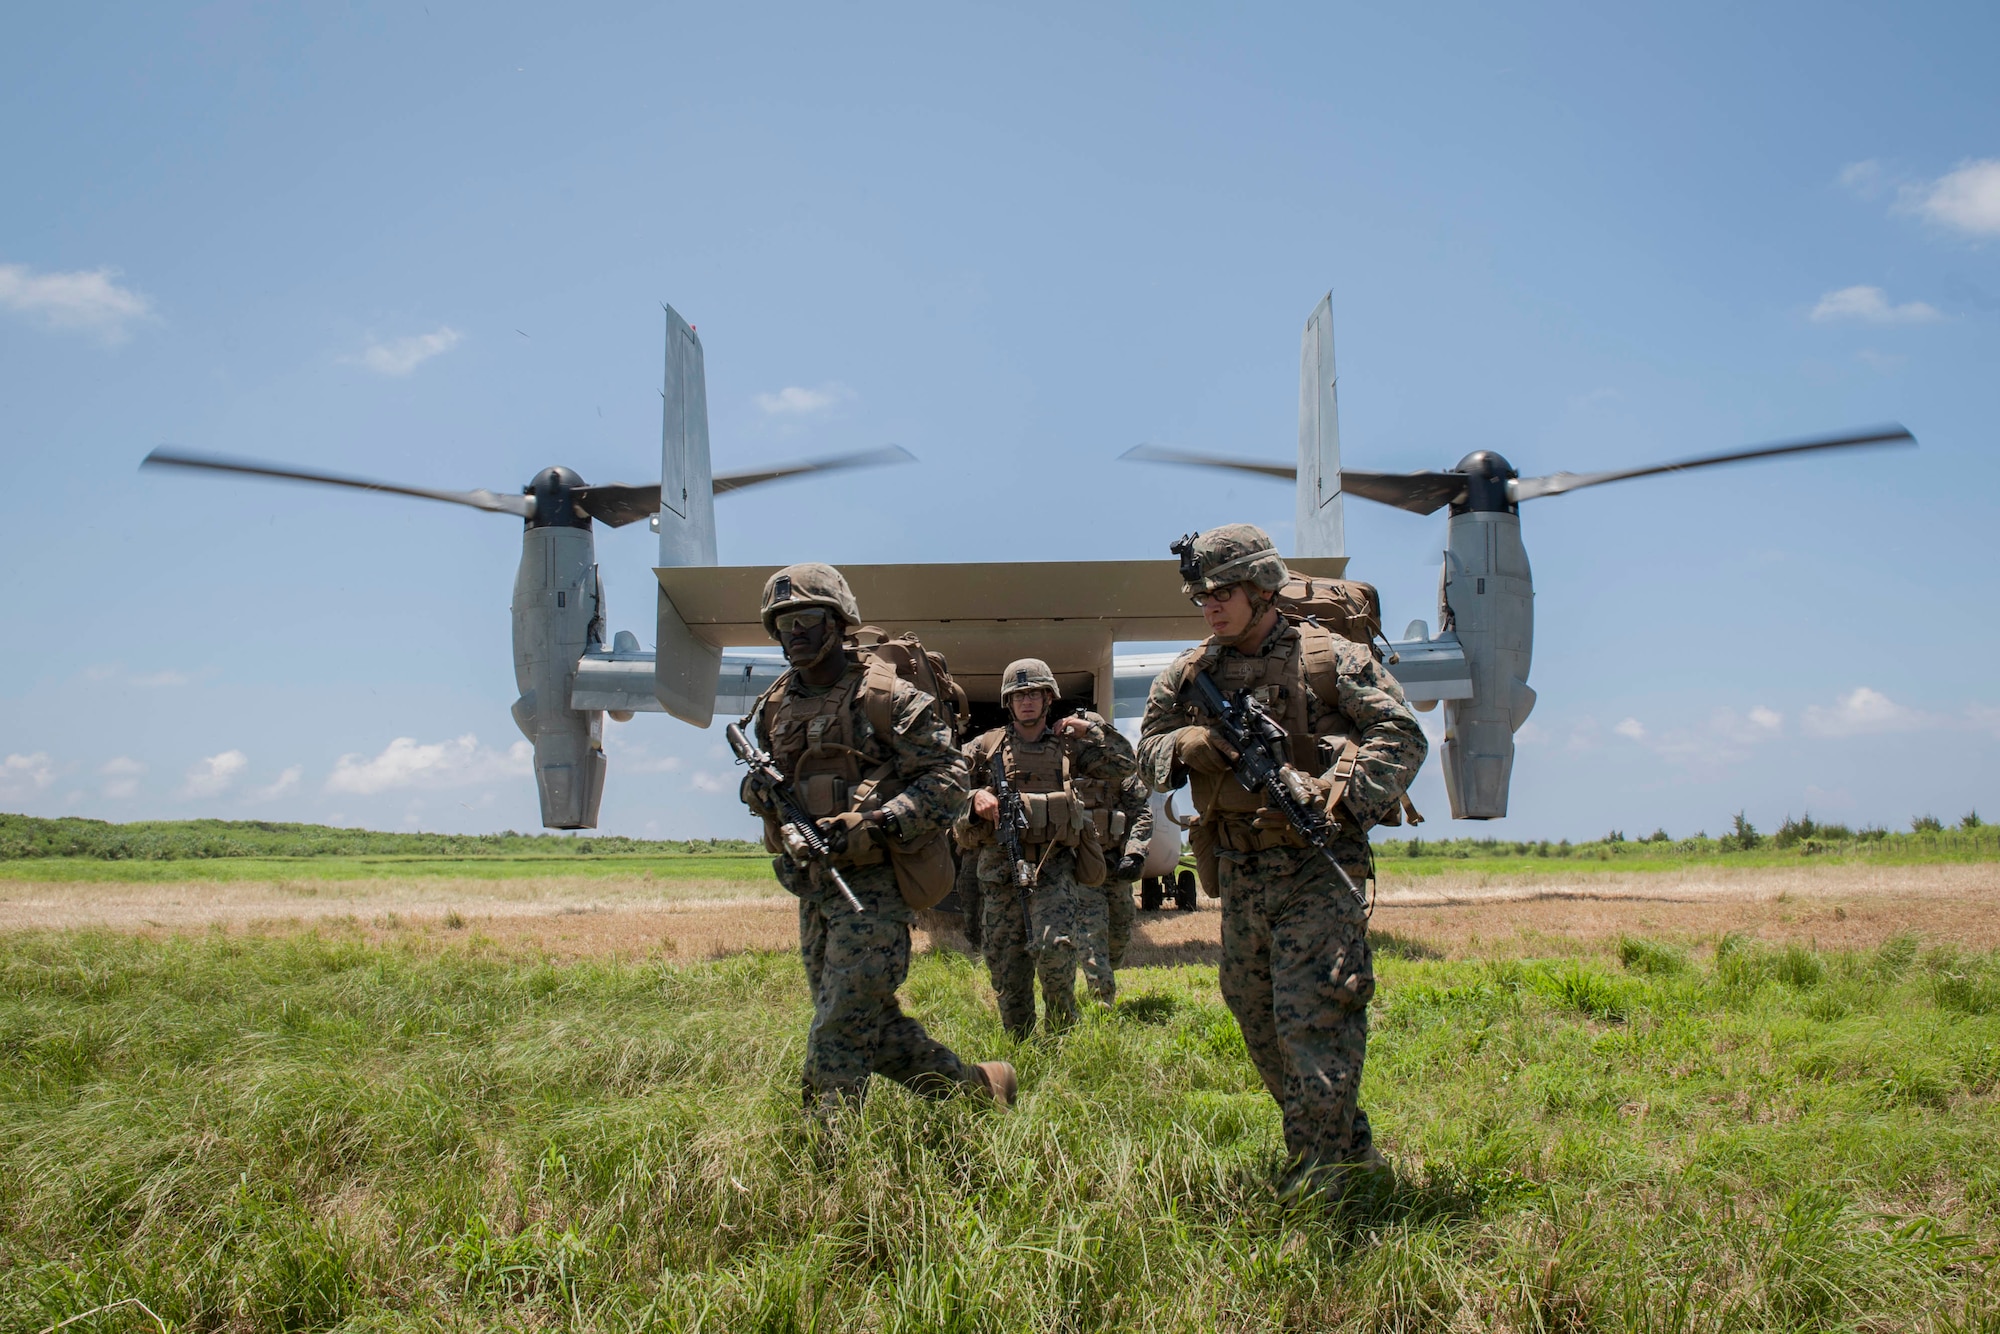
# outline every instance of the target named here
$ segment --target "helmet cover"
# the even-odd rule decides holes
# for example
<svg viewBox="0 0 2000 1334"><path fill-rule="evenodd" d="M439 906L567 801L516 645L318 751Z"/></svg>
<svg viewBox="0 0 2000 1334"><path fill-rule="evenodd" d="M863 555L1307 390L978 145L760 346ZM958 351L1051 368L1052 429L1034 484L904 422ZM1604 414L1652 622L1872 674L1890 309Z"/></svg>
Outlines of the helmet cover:
<svg viewBox="0 0 2000 1334"><path fill-rule="evenodd" d="M841 619L849 628L861 625L861 617L853 594L843 574L827 564L809 562L791 565L776 572L766 581L761 598L761 620L768 633L777 638L776 617L783 612L814 607L826 609Z"/></svg>

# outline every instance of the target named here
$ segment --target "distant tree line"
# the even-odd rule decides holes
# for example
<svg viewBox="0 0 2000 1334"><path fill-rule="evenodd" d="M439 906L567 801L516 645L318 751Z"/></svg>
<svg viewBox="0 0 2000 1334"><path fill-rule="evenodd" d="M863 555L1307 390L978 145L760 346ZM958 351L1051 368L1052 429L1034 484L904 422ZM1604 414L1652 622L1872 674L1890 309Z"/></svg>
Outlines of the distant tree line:
<svg viewBox="0 0 2000 1334"><path fill-rule="evenodd" d="M202 820L119 823L79 818L46 819L0 813L0 861L39 858L153 861L242 857L346 857L380 855L463 857L581 857L619 855L677 855L751 852L760 846L740 839L673 840L655 841L622 837L508 832L480 835L397 833L284 822Z"/></svg>
<svg viewBox="0 0 2000 1334"><path fill-rule="evenodd" d="M1841 823L1816 821L1809 815L1787 818L1769 835L1757 829L1742 811L1732 817L1727 832L1711 838L1704 830L1677 840L1660 827L1642 838L1630 839L1619 829L1594 840L1529 841L1473 838L1430 840L1415 837L1378 845L1378 855L1464 859L1517 857L1609 860L1630 858L1710 856L1753 851L1786 852L1805 856L1865 852L1983 856L2000 856L2000 826L1986 822L1973 810L1949 826L1929 813L1911 819L1908 832L1894 832L1880 826L1850 827Z"/></svg>

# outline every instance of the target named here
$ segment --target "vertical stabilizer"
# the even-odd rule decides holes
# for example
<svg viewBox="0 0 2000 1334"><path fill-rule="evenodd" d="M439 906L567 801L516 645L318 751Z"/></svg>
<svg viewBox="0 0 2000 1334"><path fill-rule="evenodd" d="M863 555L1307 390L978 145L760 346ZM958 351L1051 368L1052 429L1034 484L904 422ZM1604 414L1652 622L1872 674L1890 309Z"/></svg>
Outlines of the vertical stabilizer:
<svg viewBox="0 0 2000 1334"><path fill-rule="evenodd" d="M670 307L666 307L666 342L663 387L663 422L659 564L668 567L717 564L717 555L702 346L694 330Z"/></svg>
<svg viewBox="0 0 2000 1334"><path fill-rule="evenodd" d="M666 307L666 340L663 397L659 563L663 567L712 566L717 563L712 465L710 460L703 351L695 330L670 307ZM654 694L669 714L703 728L712 722L721 651L695 638L663 590L658 596Z"/></svg>
<svg viewBox="0 0 2000 1334"><path fill-rule="evenodd" d="M1298 472L1296 486L1296 532L1293 554L1303 557L1344 557L1344 526L1341 493L1341 458L1337 412L1336 375L1330 292L1317 306L1307 322L1303 335L1301 357Z"/></svg>

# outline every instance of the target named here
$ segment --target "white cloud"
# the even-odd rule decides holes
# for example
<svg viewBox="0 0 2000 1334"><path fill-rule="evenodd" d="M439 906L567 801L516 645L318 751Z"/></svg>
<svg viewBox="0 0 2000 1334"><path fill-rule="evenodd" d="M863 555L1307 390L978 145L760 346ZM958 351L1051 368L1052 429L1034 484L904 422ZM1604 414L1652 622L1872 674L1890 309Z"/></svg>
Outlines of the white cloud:
<svg viewBox="0 0 2000 1334"><path fill-rule="evenodd" d="M756 405L765 415L777 417L802 417L822 415L854 397L852 392L838 382L829 382L817 388L789 386L774 393L760 393L755 396Z"/></svg>
<svg viewBox="0 0 2000 1334"><path fill-rule="evenodd" d="M1663 760L1695 771L1710 771L1743 762L1753 746L1782 734L1783 716L1765 706L1755 706L1746 715L1727 708L1717 709L1701 722L1655 732L1635 718L1626 718L1612 731L1653 752Z"/></svg>
<svg viewBox="0 0 2000 1334"><path fill-rule="evenodd" d="M287 768L269 785L251 790L246 794L249 799L255 801L268 800L293 790L298 786L303 774L303 766L294 765Z"/></svg>
<svg viewBox="0 0 2000 1334"><path fill-rule="evenodd" d="M55 772L48 755L43 751L28 755L10 754L0 764L0 798L14 799L45 789L53 783Z"/></svg>
<svg viewBox="0 0 2000 1334"><path fill-rule="evenodd" d="M130 326L153 317L151 302L144 296L115 283L116 270L108 268L39 274L20 264L0 264L0 307L39 319L51 328L95 333L107 343L119 343L129 336Z"/></svg>
<svg viewBox="0 0 2000 1334"><path fill-rule="evenodd" d="M109 761L99 769L99 774L106 780L103 786L103 795L108 798L129 798L137 792L138 779L145 771L145 765L129 757L119 756Z"/></svg>
<svg viewBox="0 0 2000 1334"><path fill-rule="evenodd" d="M718 792L723 790L726 785L723 779L702 771L697 771L690 775L690 782L695 789L705 792Z"/></svg>
<svg viewBox="0 0 2000 1334"><path fill-rule="evenodd" d="M1931 305L1920 301L1892 304L1883 289L1874 286L1858 285L1825 293L1811 311L1810 320L1822 323L1853 321L1880 324L1906 324L1930 322L1941 319L1941 313Z"/></svg>
<svg viewBox="0 0 2000 1334"><path fill-rule="evenodd" d="M1966 711L1967 719L1974 728L1990 733L1996 740L2000 740L2000 707L1988 705L1970 705Z"/></svg>
<svg viewBox="0 0 2000 1334"><path fill-rule="evenodd" d="M355 753L341 756L325 785L326 791L370 795L397 788L451 788L516 779L531 774L532 747L523 739L503 752L481 746L472 733L452 740L421 745L409 737L394 738L382 752L370 759Z"/></svg>
<svg viewBox="0 0 2000 1334"><path fill-rule="evenodd" d="M181 796L200 799L216 796L231 786L247 765L247 756L239 750L232 749L204 759L189 769L180 792Z"/></svg>
<svg viewBox="0 0 2000 1334"><path fill-rule="evenodd" d="M462 334L447 326L441 326L434 332L370 344L358 356L341 359L351 364L359 364L380 374L395 377L407 376L425 361L449 351L462 340Z"/></svg>
<svg viewBox="0 0 2000 1334"><path fill-rule="evenodd" d="M167 670L147 675L131 677L131 684L141 687L150 688L177 687L189 684L192 679L183 673Z"/></svg>
<svg viewBox="0 0 2000 1334"><path fill-rule="evenodd" d="M1805 710L1804 725L1807 732L1814 736L1838 738L1866 734L1915 730L1930 725L1932 720L1922 713L1895 702L1876 690L1866 687L1858 687L1842 697L1830 709L1812 705Z"/></svg>
<svg viewBox="0 0 2000 1334"><path fill-rule="evenodd" d="M1885 174L1879 162L1871 159L1848 164L1837 176L1838 184L1864 198L1873 198L1880 194L1885 182Z"/></svg>
<svg viewBox="0 0 2000 1334"><path fill-rule="evenodd" d="M1964 162L1954 170L1926 186L1905 188L1905 204L1930 220L1976 236L2000 235L2000 157Z"/></svg>

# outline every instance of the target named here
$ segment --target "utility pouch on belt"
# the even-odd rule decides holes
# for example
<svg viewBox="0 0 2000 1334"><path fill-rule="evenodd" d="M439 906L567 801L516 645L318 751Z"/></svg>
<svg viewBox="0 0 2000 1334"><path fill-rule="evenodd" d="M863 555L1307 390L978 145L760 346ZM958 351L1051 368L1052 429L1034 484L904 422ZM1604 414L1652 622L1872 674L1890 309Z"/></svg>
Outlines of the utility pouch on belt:
<svg viewBox="0 0 2000 1334"><path fill-rule="evenodd" d="M1108 875L1108 865L1103 848L1093 828L1087 826L1082 832L1076 845L1076 862L1075 879L1081 886L1095 888L1103 885Z"/></svg>
<svg viewBox="0 0 2000 1334"><path fill-rule="evenodd" d="M938 829L906 845L892 839L889 844L890 860L894 869L900 894L909 907L919 910L931 908L945 897L954 886L957 868L948 831Z"/></svg>

